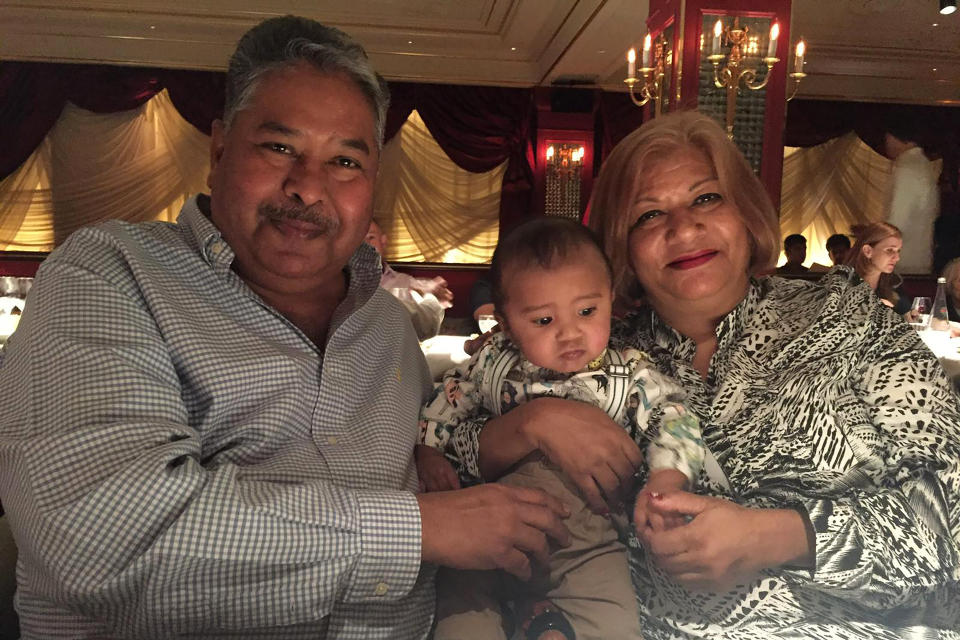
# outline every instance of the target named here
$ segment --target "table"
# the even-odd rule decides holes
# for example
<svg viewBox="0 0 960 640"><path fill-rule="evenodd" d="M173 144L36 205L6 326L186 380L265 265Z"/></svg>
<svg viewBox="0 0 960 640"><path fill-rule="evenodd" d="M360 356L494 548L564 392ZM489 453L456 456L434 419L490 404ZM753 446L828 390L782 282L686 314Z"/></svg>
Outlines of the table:
<svg viewBox="0 0 960 640"><path fill-rule="evenodd" d="M463 344L471 336L455 335L437 335L420 343L428 364L432 378L438 382L447 370L468 360L470 356L463 351Z"/></svg>
<svg viewBox="0 0 960 640"><path fill-rule="evenodd" d="M960 350L960 337L956 337L960 332L960 323L951 322L952 331L934 331L927 329L920 330L919 335L922 341L937 357L949 378L954 382L954 386L960 388Z"/></svg>

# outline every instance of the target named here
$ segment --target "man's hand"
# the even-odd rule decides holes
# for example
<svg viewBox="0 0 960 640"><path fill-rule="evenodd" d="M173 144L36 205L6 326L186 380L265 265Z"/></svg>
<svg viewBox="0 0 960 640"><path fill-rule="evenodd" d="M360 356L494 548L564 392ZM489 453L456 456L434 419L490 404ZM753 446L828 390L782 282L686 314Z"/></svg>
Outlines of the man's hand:
<svg viewBox="0 0 960 640"><path fill-rule="evenodd" d="M689 483L686 475L675 469L658 469L650 472L648 480L637 496L634 505L634 523L639 536L643 529L648 527L654 531L662 531L686 524L686 518L675 513L650 508L650 501L655 496L662 496L687 489Z"/></svg>
<svg viewBox="0 0 960 640"><path fill-rule="evenodd" d="M789 509L762 509L743 507L728 500L697 495L685 491L650 498L650 511L693 518L686 524L669 530L655 531L649 526L637 531L654 562L677 582L691 589L721 592L755 579L762 569L784 565L809 566L813 563L813 542L808 539L808 527L804 517L799 512Z"/></svg>
<svg viewBox="0 0 960 640"><path fill-rule="evenodd" d="M424 445L415 445L415 457L421 490L430 492L460 489L459 479L452 465L443 454L432 447Z"/></svg>
<svg viewBox="0 0 960 640"><path fill-rule="evenodd" d="M537 489L510 487L497 484L488 484L461 490L419 494L417 498L420 506L422 529L422 561L460 569L502 569L524 580L531 577L531 558L545 567L550 551L549 539L562 546L569 545L569 534L561 519L569 515L567 508L555 498Z"/></svg>
<svg viewBox="0 0 960 640"><path fill-rule="evenodd" d="M429 293L434 295L444 309L452 307L453 295L452 291L448 288L448 284L444 278L438 276L431 279L418 279L416 287L411 287L422 295Z"/></svg>
<svg viewBox="0 0 960 640"><path fill-rule="evenodd" d="M601 513L619 510L625 493L632 485L635 471L643 462L642 453L630 436L601 409L584 403L556 398L538 398L515 409L511 413L522 412L523 430L534 449L538 449L564 472L579 488L584 498L594 512Z"/></svg>

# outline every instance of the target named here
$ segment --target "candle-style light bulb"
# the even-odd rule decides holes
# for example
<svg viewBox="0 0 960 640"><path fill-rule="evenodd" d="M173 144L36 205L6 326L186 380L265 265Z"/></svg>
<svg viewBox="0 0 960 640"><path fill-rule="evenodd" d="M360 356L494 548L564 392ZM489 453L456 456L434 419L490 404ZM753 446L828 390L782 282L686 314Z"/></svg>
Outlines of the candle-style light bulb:
<svg viewBox="0 0 960 640"><path fill-rule="evenodd" d="M767 56L769 58L776 57L777 42L779 35L780 28L778 23L774 22L771 27Z"/></svg>
<svg viewBox="0 0 960 640"><path fill-rule="evenodd" d="M555 152L554 145L549 145L546 151L546 156L547 160L551 160L554 156Z"/></svg>
<svg viewBox="0 0 960 640"><path fill-rule="evenodd" d="M644 39L642 58L642 65L644 68L648 68L652 67L651 61L652 57L652 40L651 36L648 32Z"/></svg>
<svg viewBox="0 0 960 640"><path fill-rule="evenodd" d="M720 38L723 30L723 23L719 18L714 25L711 51L712 55L718 55L720 52L721 42Z"/></svg>
<svg viewBox="0 0 960 640"><path fill-rule="evenodd" d="M627 53L628 71L628 78L636 78L636 52L634 48L630 48Z"/></svg>
<svg viewBox="0 0 960 640"><path fill-rule="evenodd" d="M805 50L805 44L802 39L798 41L796 46L794 64L796 73L803 73L803 69Z"/></svg>

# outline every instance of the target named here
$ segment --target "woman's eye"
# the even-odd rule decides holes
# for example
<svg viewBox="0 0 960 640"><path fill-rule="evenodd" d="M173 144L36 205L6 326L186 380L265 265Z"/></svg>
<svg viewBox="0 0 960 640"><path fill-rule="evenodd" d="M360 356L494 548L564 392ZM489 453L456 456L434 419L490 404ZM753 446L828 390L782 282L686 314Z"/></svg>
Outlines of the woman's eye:
<svg viewBox="0 0 960 640"><path fill-rule="evenodd" d="M583 317L587 317L593 315L596 311L597 307L588 307L580 310L579 315Z"/></svg>
<svg viewBox="0 0 960 640"><path fill-rule="evenodd" d="M721 194L713 192L698 195L695 199L693 205L700 205L714 202L718 202L723 200Z"/></svg>
<svg viewBox="0 0 960 640"><path fill-rule="evenodd" d="M649 210L639 215L635 222L630 226L630 231L640 227L664 213L662 210Z"/></svg>
<svg viewBox="0 0 960 640"><path fill-rule="evenodd" d="M535 325L540 326L545 326L549 325L552 321L552 317L540 317L542 318L537 318L533 321Z"/></svg>

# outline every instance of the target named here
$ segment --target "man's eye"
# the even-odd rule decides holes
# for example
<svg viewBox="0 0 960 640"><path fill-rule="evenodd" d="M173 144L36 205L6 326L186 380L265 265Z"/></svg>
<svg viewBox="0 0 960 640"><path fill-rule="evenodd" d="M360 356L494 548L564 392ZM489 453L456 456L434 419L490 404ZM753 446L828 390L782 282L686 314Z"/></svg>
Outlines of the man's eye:
<svg viewBox="0 0 960 640"><path fill-rule="evenodd" d="M580 310L579 315L583 317L587 317L593 315L596 311L598 307L588 307Z"/></svg>
<svg viewBox="0 0 960 640"><path fill-rule="evenodd" d="M541 317L533 320L534 324L538 326L545 326L549 325L552 321L552 317Z"/></svg>
<svg viewBox="0 0 960 640"><path fill-rule="evenodd" d="M339 167L350 169L358 169L362 168L359 162L351 158L345 157L338 157L334 159L333 163Z"/></svg>
<svg viewBox="0 0 960 640"><path fill-rule="evenodd" d="M287 155L293 155L294 151L293 147L284 143L274 142L266 142L260 146L262 146L267 149L274 152Z"/></svg>
<svg viewBox="0 0 960 640"><path fill-rule="evenodd" d="M699 205L716 202L719 202L723 200L723 198L721 194L713 192L698 195L695 199L693 203L695 205Z"/></svg>

